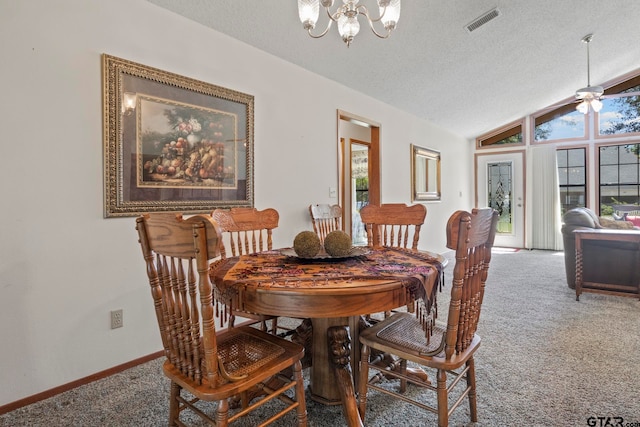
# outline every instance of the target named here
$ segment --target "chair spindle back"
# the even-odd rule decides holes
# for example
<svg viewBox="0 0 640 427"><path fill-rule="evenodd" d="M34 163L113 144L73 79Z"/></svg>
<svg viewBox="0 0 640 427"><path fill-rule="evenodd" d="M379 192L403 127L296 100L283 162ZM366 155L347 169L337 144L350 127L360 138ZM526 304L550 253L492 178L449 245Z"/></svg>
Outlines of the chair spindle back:
<svg viewBox="0 0 640 427"><path fill-rule="evenodd" d="M218 384L219 378L212 286L208 274L209 260L218 257L221 238L220 230L210 216L196 215L184 220L180 214L166 213L144 214L136 219L136 227L146 266L158 323L166 357L182 374L200 385L205 379L211 384Z"/></svg>
<svg viewBox="0 0 640 427"><path fill-rule="evenodd" d="M427 208L423 205L419 204L408 206L404 204L383 204L381 205L368 205L363 207L360 211L361 220L365 226L367 235L368 245L376 247L385 246L418 249L419 235L421 227L424 223L427 213Z"/></svg>
<svg viewBox="0 0 640 427"><path fill-rule="evenodd" d="M496 211L489 208L472 210L471 214L464 211L457 211L449 218L446 229L447 247L455 251L455 262L446 332L445 351L446 357L450 358L454 352L459 353L463 351L471 344L478 325L491 256L491 251L495 238L498 216Z"/></svg>
<svg viewBox="0 0 640 427"><path fill-rule="evenodd" d="M279 219L279 214L275 209L269 208L259 211L254 208L232 208L228 210L222 209L215 209L212 214L213 219L218 223L223 234L227 234L226 240L231 251L231 256L238 256L272 249L272 230L278 227ZM222 247L223 257L227 255L224 247Z"/></svg>
<svg viewBox="0 0 640 427"><path fill-rule="evenodd" d="M333 231L342 230L342 209L339 205L319 204L312 205L309 206L309 210L312 221L314 231L319 237L321 242L324 242L326 235Z"/></svg>

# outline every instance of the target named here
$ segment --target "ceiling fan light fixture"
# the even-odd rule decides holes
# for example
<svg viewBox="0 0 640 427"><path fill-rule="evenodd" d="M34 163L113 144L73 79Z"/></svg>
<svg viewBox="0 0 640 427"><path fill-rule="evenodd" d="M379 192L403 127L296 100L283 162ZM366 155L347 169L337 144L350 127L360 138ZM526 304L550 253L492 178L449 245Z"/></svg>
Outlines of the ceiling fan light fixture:
<svg viewBox="0 0 640 427"><path fill-rule="evenodd" d="M576 90L576 98L580 99L591 98L598 98L603 95L604 91L603 86L587 86L587 87Z"/></svg>
<svg viewBox="0 0 640 427"><path fill-rule="evenodd" d="M598 113L601 110L603 105L600 99L604 92L603 86L590 86L590 71L589 44L593 38L593 34L589 34L583 37L581 41L587 44L587 86L576 91L576 99L583 101L577 105L576 109L583 114L588 114L590 109Z"/></svg>

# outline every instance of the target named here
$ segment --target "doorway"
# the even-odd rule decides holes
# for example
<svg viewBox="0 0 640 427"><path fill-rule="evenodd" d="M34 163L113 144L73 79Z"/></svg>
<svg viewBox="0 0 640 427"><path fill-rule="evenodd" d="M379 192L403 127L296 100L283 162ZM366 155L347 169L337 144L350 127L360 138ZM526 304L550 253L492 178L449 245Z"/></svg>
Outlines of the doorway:
<svg viewBox="0 0 640 427"><path fill-rule="evenodd" d="M525 223L524 178L524 151L515 151L495 154L476 154L476 207L490 207L498 211L499 218L494 245L501 247L524 248Z"/></svg>
<svg viewBox="0 0 640 427"><path fill-rule="evenodd" d="M380 125L370 120L338 110L338 138L339 202L343 209L343 222L344 230L351 235L353 245L366 245L366 235L359 216L360 209L367 204L380 204Z"/></svg>

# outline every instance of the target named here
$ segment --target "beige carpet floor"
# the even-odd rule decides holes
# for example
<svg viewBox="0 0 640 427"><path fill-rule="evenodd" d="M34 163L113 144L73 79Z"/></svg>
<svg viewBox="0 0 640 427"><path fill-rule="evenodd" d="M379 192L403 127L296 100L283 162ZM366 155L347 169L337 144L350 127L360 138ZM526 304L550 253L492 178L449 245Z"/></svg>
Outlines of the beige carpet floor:
<svg viewBox="0 0 640 427"><path fill-rule="evenodd" d="M469 424L467 405L452 414L451 426L582 426L606 424L589 424L590 417L613 417L621 417L625 427L640 423L640 302L633 298L586 294L577 303L574 292L565 285L563 253L521 250L516 252L496 251L493 257L479 329L483 342L476 355L479 423ZM156 360L0 416L0 426L159 426L167 424L169 383L161 374L161 360ZM386 396L371 391L366 423L370 427L438 425L435 414L425 413L405 404L390 401ZM341 408L321 405L308 399L309 427L344 425ZM447 286L439 297L439 308L444 309L450 289L450 275L447 275ZM259 413L234 425L253 426L264 414ZM293 426L294 418L286 418L279 426ZM413 395L421 391L411 386L409 392Z"/></svg>

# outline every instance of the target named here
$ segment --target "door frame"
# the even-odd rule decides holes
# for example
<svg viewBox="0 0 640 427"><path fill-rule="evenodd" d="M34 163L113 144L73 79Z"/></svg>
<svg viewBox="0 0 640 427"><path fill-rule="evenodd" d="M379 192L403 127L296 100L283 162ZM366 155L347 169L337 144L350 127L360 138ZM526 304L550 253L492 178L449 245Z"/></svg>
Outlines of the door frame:
<svg viewBox="0 0 640 427"><path fill-rule="evenodd" d="M526 248L526 150L512 150L510 151L505 151L485 153L475 153L475 207L484 207L488 205L487 182L487 165L491 162L512 162L512 182L513 192L512 201L514 217L514 231L511 235L496 233L495 241L494 245L499 247Z"/></svg>
<svg viewBox="0 0 640 427"><path fill-rule="evenodd" d="M351 236L351 221L352 215L351 208L351 204L345 204L346 184L350 185L351 179L351 158L350 154L351 148L351 142L369 145L369 203L379 205L381 202L381 180L380 137L380 124L369 119L341 110L337 110L337 139L338 161L338 200L340 201L343 213L342 224L345 231ZM369 129L370 141L361 141L356 138L352 138L341 134L341 121L346 122Z"/></svg>

